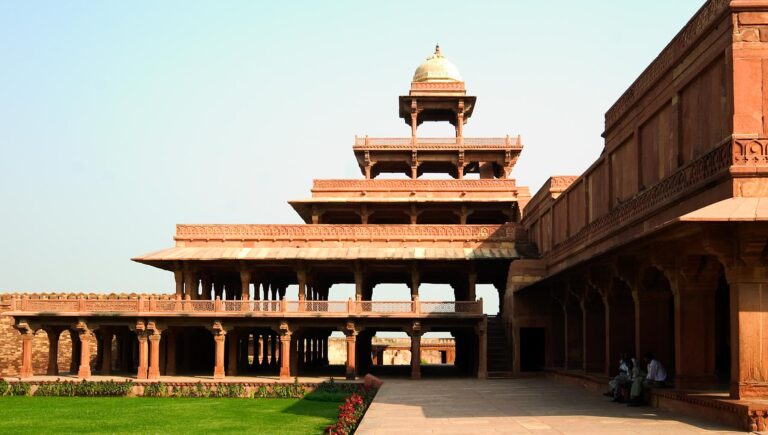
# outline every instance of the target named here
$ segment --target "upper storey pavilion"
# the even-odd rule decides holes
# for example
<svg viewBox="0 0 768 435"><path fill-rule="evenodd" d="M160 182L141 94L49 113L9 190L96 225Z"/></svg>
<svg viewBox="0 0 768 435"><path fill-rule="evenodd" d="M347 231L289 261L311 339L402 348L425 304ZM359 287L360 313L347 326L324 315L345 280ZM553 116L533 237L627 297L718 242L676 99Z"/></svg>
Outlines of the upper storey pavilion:
<svg viewBox="0 0 768 435"><path fill-rule="evenodd" d="M419 66L414 74L409 95L399 96L399 115L411 128L411 138L381 138L355 137L354 151L361 170L367 179L371 179L382 173L404 173L415 179L426 173L447 173L460 180L467 174L479 173L481 179L507 179L522 150L520 137L484 138L464 138L463 128L473 113L477 98L466 94L465 84L456 66L442 55L440 48L436 46L434 54ZM446 121L454 125L456 134L454 138L417 138L417 127L427 121Z"/></svg>

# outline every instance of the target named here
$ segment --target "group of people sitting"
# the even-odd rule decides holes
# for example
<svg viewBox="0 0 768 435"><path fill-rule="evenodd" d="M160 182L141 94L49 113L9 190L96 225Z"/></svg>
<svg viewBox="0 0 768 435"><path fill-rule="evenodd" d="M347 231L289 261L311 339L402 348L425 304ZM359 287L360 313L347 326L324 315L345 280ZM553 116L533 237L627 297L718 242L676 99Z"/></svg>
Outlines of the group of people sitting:
<svg viewBox="0 0 768 435"><path fill-rule="evenodd" d="M639 364L631 352L626 352L621 355L618 375L609 381L609 390L606 395L613 398L614 402L622 403L626 402L628 406L640 406L644 404L644 397L643 393L644 389L664 386L667 379L667 374L663 365L650 353L646 353L643 358L643 363Z"/></svg>

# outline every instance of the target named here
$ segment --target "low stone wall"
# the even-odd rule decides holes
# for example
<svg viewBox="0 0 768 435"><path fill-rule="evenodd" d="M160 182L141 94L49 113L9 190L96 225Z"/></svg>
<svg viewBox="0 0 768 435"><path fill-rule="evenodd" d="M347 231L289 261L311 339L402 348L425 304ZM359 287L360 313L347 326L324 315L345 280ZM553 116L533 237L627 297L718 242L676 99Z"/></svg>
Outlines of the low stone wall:
<svg viewBox="0 0 768 435"><path fill-rule="evenodd" d="M13 317L0 315L0 377L13 377L18 376L21 365L21 336L13 327ZM32 348L33 374L38 375L43 375L47 372L49 343L47 332L38 329L32 342ZM63 331L60 335L58 346L58 365L61 373L68 373L70 369L72 342L68 331ZM91 365L95 370L96 352L96 340L92 339L88 342L91 349Z"/></svg>
<svg viewBox="0 0 768 435"><path fill-rule="evenodd" d="M82 297L88 299L146 298L165 299L173 299L175 295L165 294L140 294L136 293L124 294L70 293L17 293L0 293L0 377L13 377L18 376L21 364L21 336L13 327L13 318L2 314L11 308L10 303L11 299L26 297L32 299L54 299L59 298L76 299ZM37 376L46 374L48 363L48 337L46 331L38 330L33 340L33 371ZM72 341L68 331L63 331L60 335L58 347L58 365L61 373L68 373L70 369ZM97 341L93 339L88 341L91 349L91 368L95 369Z"/></svg>

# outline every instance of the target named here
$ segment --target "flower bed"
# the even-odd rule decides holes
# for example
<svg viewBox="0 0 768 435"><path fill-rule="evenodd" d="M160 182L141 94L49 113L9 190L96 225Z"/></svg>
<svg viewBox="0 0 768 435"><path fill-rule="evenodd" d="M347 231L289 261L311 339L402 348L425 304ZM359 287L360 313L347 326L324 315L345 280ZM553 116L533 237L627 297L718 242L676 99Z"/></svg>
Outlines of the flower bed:
<svg viewBox="0 0 768 435"><path fill-rule="evenodd" d="M354 392L348 396L343 404L339 406L339 412L336 423L327 427L326 432L327 435L348 435L353 434L371 403L382 382L368 374L363 385L359 387L358 391Z"/></svg>

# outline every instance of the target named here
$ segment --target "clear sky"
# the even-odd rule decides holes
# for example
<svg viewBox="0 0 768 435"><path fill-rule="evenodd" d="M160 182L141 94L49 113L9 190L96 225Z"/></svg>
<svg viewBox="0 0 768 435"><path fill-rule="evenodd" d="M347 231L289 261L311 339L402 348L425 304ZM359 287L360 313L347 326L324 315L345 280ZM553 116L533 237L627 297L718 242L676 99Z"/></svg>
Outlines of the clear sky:
<svg viewBox="0 0 768 435"><path fill-rule="evenodd" d="M0 291L172 291L172 274L129 261L131 257L172 246L175 223L300 223L286 200L308 197L312 178L361 178L351 148L354 135L409 136L409 128L397 116L397 96L407 92L414 69L440 44L444 54L458 66L478 104L464 134L468 136L522 135L525 148L512 176L535 192L550 174L579 174L600 154L604 113L700 6L703 0L397 1L241 1L0 1ZM419 130L425 135L452 135L452 128L447 124Z"/></svg>

